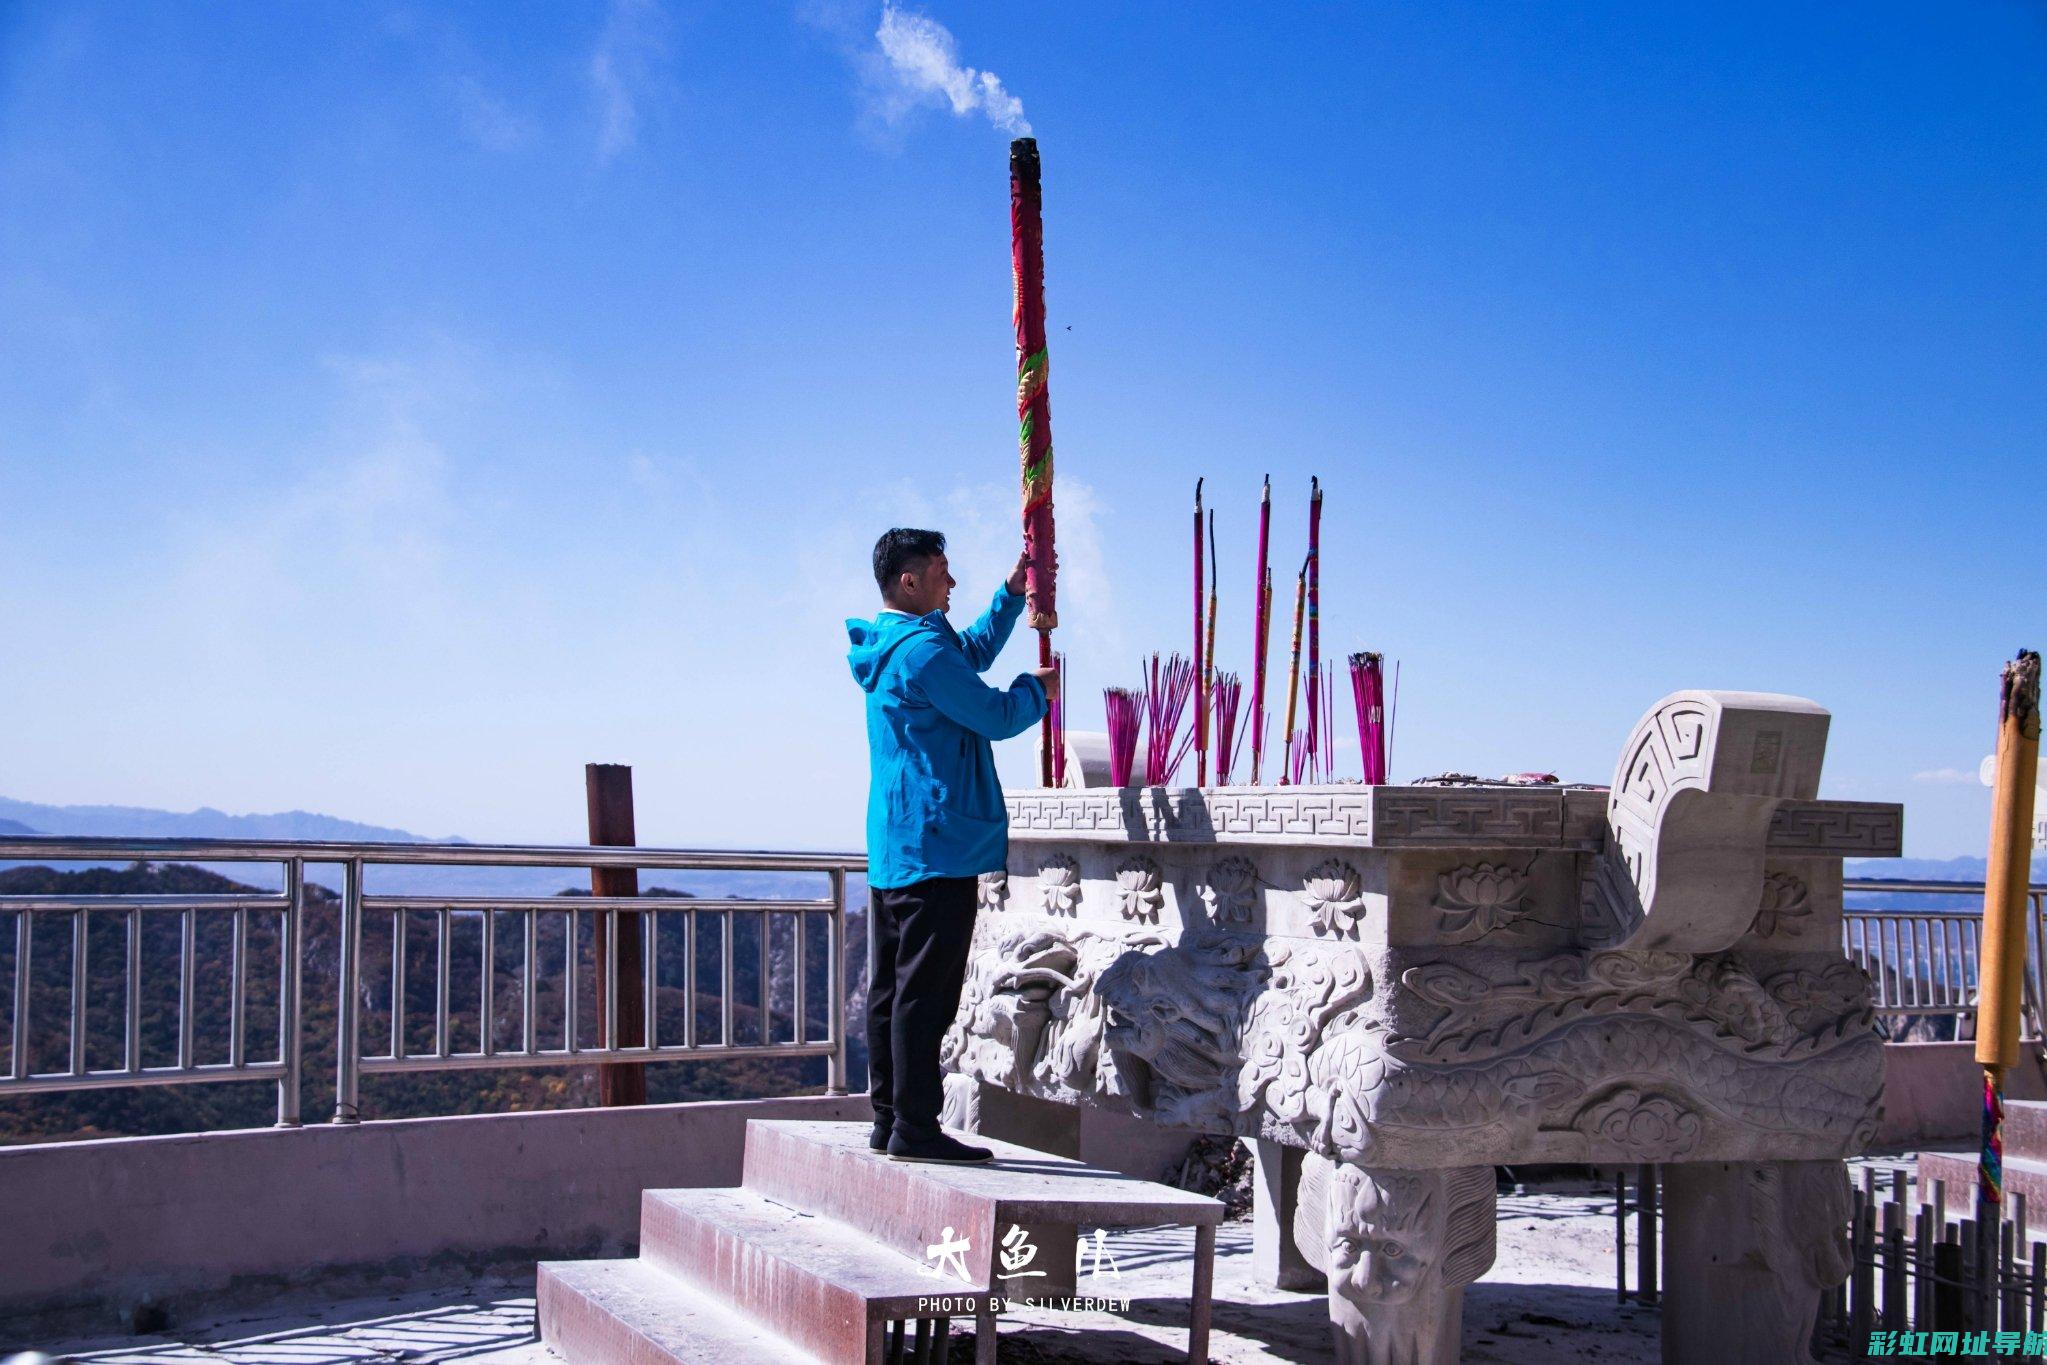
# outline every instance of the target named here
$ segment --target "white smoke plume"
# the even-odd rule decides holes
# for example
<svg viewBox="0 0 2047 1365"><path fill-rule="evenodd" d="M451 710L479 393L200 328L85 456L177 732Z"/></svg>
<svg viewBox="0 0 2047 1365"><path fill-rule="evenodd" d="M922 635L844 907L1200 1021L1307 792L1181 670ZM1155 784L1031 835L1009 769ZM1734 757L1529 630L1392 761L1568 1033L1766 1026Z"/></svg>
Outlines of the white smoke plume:
<svg viewBox="0 0 2047 1365"><path fill-rule="evenodd" d="M1008 92L996 74L961 65L956 41L950 31L930 17L884 5L876 38L902 106L944 100L957 117L981 111L995 127L1013 135L1029 135L1031 131L1020 100Z"/></svg>

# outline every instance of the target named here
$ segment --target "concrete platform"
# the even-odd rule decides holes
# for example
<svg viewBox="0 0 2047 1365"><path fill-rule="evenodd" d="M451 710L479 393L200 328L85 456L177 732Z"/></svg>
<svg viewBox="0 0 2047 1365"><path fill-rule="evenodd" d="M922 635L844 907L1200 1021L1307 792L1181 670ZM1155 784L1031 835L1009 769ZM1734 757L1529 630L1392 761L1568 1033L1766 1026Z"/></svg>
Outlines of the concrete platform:
<svg viewBox="0 0 2047 1365"><path fill-rule="evenodd" d="M867 1233L886 1246L920 1261L947 1226L970 1241L965 1256L969 1279L976 1285L990 1285L996 1241L1010 1224L1032 1227L1124 1228L1166 1225L1198 1227L1220 1224L1225 1209L1214 1199L1002 1141L976 1137L972 1140L996 1153L989 1164L964 1166L897 1162L866 1147L867 1126L858 1123L762 1120L748 1123L742 1185L784 1204L825 1214Z"/></svg>
<svg viewBox="0 0 2047 1365"><path fill-rule="evenodd" d="M169 1331L139 1336L9 1338L7 1348L36 1348L96 1365L499 1365L563 1365L534 1335L535 1280L530 1265L497 1279L415 1277L411 1287L370 1297L340 1295L322 1281L302 1282L249 1306L176 1320ZM1498 1262L1466 1292L1464 1365L1657 1365L1657 1312L1613 1301L1612 1196L1533 1194L1500 1196ZM1184 1358L1191 1232L1183 1228L1117 1233L1111 1243L1122 1273L1092 1288L1129 1297L1127 1312L1080 1313L1049 1308L1013 1308L1001 1317L1001 1365L1164 1365ZM1332 1365L1334 1358L1322 1293L1292 1293L1261 1286L1252 1273L1252 1225L1246 1221L1223 1224L1218 1232L1215 1318L1210 1353L1215 1365ZM973 1359L963 1340L970 1324L957 1321L951 1359L957 1365Z"/></svg>
<svg viewBox="0 0 2047 1365"><path fill-rule="evenodd" d="M815 1365L816 1357L759 1325L731 1312L639 1259L541 1263L537 1273L537 1321L541 1335L559 1355L571 1362L588 1360L631 1361L635 1365L703 1365L730 1362L734 1365Z"/></svg>
<svg viewBox="0 0 2047 1365"><path fill-rule="evenodd" d="M972 1317L989 1305L990 1290L966 1285L954 1274L939 1275L930 1265L877 1246L874 1239L838 1221L792 1210L748 1189L689 1189L647 1192L642 1205L642 1259L716 1301L764 1323L778 1324L790 1341L828 1361L860 1361L873 1353L873 1340L888 1320L934 1315L920 1305L942 1297L952 1317Z"/></svg>
<svg viewBox="0 0 2047 1365"><path fill-rule="evenodd" d="M1973 1152L1922 1152L1917 1158L1919 1197L1931 1201L1934 1180L1945 1181L1947 1189L1946 1209L1955 1217L1972 1217L1980 1154ZM2030 1223L2037 1228L2041 1214L2047 1213L2047 1160L2008 1154L2003 1161L2004 1190L2008 1199L2016 1194L2024 1197Z"/></svg>

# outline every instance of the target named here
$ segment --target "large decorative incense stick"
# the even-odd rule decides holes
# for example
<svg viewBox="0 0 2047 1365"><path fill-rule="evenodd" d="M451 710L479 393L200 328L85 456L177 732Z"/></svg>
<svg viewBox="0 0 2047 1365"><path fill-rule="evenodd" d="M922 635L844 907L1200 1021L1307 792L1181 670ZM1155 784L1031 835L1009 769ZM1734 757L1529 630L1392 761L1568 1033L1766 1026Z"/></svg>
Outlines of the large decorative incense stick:
<svg viewBox="0 0 2047 1365"><path fill-rule="evenodd" d="M1203 653L1203 671L1197 703L1203 715L1208 718L1205 734L1211 737L1215 734L1212 713L1214 704L1215 664L1214 646L1218 607L1217 581L1219 577L1215 552L1214 512L1212 508L1208 511L1208 593L1206 631ZM1225 766L1219 758L1218 768ZM1202 786L1207 782L1204 774Z"/></svg>
<svg viewBox="0 0 2047 1365"><path fill-rule="evenodd" d="M1010 156L1014 322L1017 363L1017 397L1024 547L1029 560L1026 573L1027 617L1030 628L1039 632L1039 665L1044 668L1053 665L1050 633L1057 625L1055 584L1056 572L1053 503L1053 459L1047 388L1047 352L1043 282L1043 241L1040 163L1035 139L1021 137L1011 143ZM1041 780L1051 786L1054 742L1049 710L1043 724Z"/></svg>
<svg viewBox="0 0 2047 1365"><path fill-rule="evenodd" d="M1321 752L1322 724L1320 698L1322 680L1319 649L1319 528L1322 500L1319 478L1311 477L1311 493L1308 530L1308 561L1306 573L1307 607L1307 676L1310 685L1307 699L1307 749L1311 756Z"/></svg>
<svg viewBox="0 0 2047 1365"><path fill-rule="evenodd" d="M1308 566L1305 560L1297 578L1285 711L1284 740L1281 780L1282 785L1298 775L1292 771L1295 742L1296 698L1299 689L1304 615Z"/></svg>
<svg viewBox="0 0 2047 1365"><path fill-rule="evenodd" d="M2041 665L2040 654L2022 649L2002 674L1988 868L1986 872L1975 1055L1985 1074L1978 1193L1978 1226L1995 1227L2002 1201L2002 1082L2005 1071L2019 1060L2022 986L2026 957L2032 806L2038 779Z"/></svg>
<svg viewBox="0 0 2047 1365"><path fill-rule="evenodd" d="M1382 656L1372 652L1359 652L1348 656L1359 732L1362 760L1362 780L1370 786L1386 782L1386 718Z"/></svg>
<svg viewBox="0 0 2047 1365"><path fill-rule="evenodd" d="M1241 748L1242 732L1237 728L1238 710L1241 697L1241 682L1237 674L1219 673L1214 677L1213 688L1217 738L1216 761L1216 783L1222 786L1229 785L1232 771Z"/></svg>
<svg viewBox="0 0 2047 1365"><path fill-rule="evenodd" d="M1208 727L1206 685L1206 663L1203 651L1203 607L1204 577L1202 488L1204 480L1198 478L1195 491L1193 537L1194 572L1193 665L1195 681L1194 736L1197 772L1197 786L1206 786L1208 769Z"/></svg>
<svg viewBox="0 0 2047 1365"><path fill-rule="evenodd" d="M1322 772L1321 779L1325 784L1334 780L1334 729L1334 704L1336 685L1336 665L1332 662L1323 668L1323 699L1321 713L1326 720L1319 740L1322 750Z"/></svg>
<svg viewBox="0 0 2047 1365"><path fill-rule="evenodd" d="M1110 783L1117 788L1130 786L1138 734L1141 725L1144 697L1142 693L1119 688L1104 689L1104 703L1109 742Z"/></svg>
<svg viewBox="0 0 2047 1365"><path fill-rule="evenodd" d="M1266 660L1269 637L1271 582L1269 564L1270 479L1267 475L1264 484L1259 515L1254 606L1254 657L1252 670L1251 761L1251 784L1257 785L1261 777L1264 728Z"/></svg>

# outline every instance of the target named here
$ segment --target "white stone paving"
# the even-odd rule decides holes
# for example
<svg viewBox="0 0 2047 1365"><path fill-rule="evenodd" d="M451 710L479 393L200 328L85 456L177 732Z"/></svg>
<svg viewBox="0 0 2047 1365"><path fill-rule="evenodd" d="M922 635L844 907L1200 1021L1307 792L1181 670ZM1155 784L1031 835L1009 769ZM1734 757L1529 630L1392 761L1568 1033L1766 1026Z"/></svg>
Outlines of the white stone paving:
<svg viewBox="0 0 2047 1365"><path fill-rule="evenodd" d="M40 1348L72 1359L122 1365L350 1365L356 1362L471 1362L476 1365L558 1365L558 1359L533 1337L533 1280L528 1276L485 1279L411 1293L325 1300L306 1292L184 1323L166 1334L102 1338ZM1552 1365L1589 1360L1617 1365L1648 1365L1658 1359L1656 1314L1614 1303L1611 1199L1595 1195L1529 1194L1499 1200L1499 1256L1493 1271L1466 1292L1464 1360L1479 1365ZM1163 1227L1114 1234L1110 1247L1122 1277L1104 1276L1082 1288L1130 1298L1127 1313L1015 1308L1003 1318L1003 1361L1016 1365L1184 1361L1193 1232ZM1251 1224L1224 1224L1218 1239L1212 1359L1219 1365L1309 1365L1332 1360L1324 1295L1265 1290L1251 1284ZM951 1359L961 1365L972 1355L956 1348Z"/></svg>

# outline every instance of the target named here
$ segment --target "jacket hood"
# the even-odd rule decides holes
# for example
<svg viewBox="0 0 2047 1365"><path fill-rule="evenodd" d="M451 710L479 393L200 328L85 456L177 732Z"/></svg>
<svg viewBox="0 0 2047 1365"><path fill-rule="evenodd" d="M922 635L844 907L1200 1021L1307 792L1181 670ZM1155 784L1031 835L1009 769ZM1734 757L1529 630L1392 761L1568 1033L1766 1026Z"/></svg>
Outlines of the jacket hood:
<svg viewBox="0 0 2047 1365"><path fill-rule="evenodd" d="M943 634L949 627L941 610L919 618L896 614L884 614L871 621L859 618L847 618L846 623L849 640L848 661L855 679L864 691L871 693L875 690L893 654L912 639L924 634Z"/></svg>

